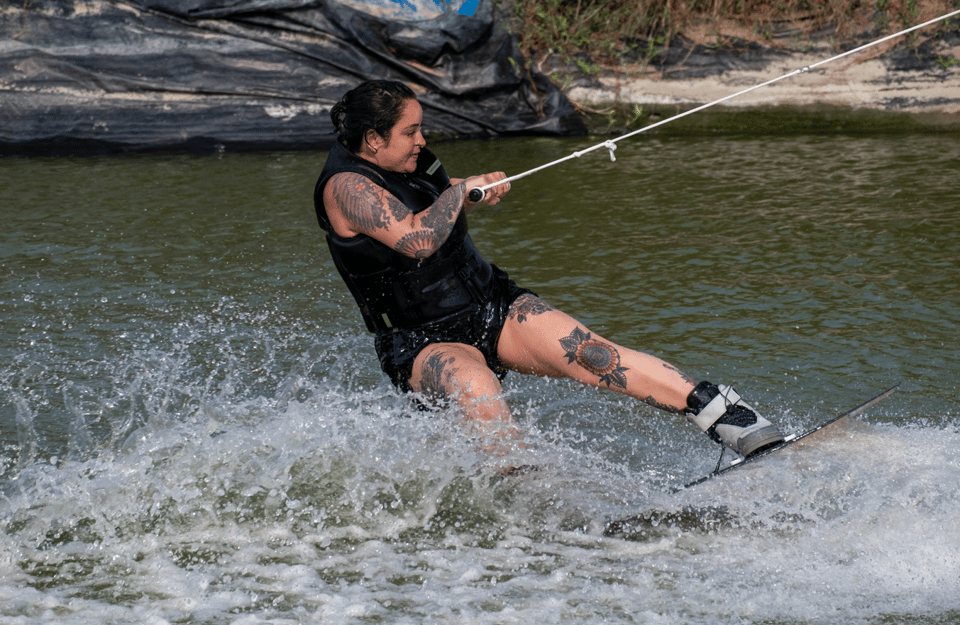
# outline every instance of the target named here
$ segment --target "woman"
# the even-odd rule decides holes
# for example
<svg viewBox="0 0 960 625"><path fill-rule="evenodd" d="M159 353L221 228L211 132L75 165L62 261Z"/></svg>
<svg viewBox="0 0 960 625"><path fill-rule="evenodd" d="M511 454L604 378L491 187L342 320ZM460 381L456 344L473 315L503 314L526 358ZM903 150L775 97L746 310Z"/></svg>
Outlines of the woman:
<svg viewBox="0 0 960 625"><path fill-rule="evenodd" d="M518 287L505 273L482 258L467 232L466 215L481 205L496 205L510 189L508 182L488 189L485 198L476 204L468 199L468 190L505 179L503 171L462 179L450 179L434 155L426 147L421 131L423 111L413 92L400 82L369 81L350 91L330 111L338 136L316 185L314 199L318 220L325 231L333 260L356 300L369 330L375 334L375 346L383 369L399 389L458 404L465 418L487 435L516 436L516 429L499 383L508 370L541 376L566 377L590 385L620 392L667 411L687 414L690 420L716 440L745 456L783 440L779 430L741 401L733 389L704 382L697 385L675 367L655 357L608 342L528 290Z"/></svg>

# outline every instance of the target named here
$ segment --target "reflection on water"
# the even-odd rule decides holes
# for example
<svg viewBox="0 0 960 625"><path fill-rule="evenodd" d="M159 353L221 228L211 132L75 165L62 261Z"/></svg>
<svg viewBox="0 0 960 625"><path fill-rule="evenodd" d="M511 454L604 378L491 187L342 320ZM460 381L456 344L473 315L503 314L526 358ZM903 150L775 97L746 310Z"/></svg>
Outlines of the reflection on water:
<svg viewBox="0 0 960 625"><path fill-rule="evenodd" d="M659 354L696 377L732 383L785 429L797 432L900 381L900 391L814 450L785 454L676 495L670 490L713 469L718 449L682 420L617 396L554 381L508 376L509 400L528 433L529 447L501 460L479 453L450 414L417 413L385 383L350 297L330 263L309 202L324 154L285 154L0 160L0 269L2 273L0 370L0 620L22 623L187 622L476 623L547 622L877 622L904 618L947 623L959 617L960 539L955 521L959 492L956 336L960 307L959 144L950 136L805 136L758 138L641 138L619 145L615 164L600 152L517 181L508 201L470 216L480 250L519 281L613 340ZM515 174L593 144L585 140L525 139L433 145L454 175L495 168ZM499 465L517 462L539 463L542 471L510 480L494 479ZM642 521L615 536L603 536L604 520L634 515Z"/></svg>

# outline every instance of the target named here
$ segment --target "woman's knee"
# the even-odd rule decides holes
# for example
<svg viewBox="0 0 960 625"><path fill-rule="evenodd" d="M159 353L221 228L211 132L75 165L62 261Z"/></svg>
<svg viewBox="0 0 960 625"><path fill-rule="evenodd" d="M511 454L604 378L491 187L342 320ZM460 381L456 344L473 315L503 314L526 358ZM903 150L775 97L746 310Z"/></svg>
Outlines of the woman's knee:
<svg viewBox="0 0 960 625"><path fill-rule="evenodd" d="M439 344L430 346L419 355L415 363L411 386L417 391L442 405L451 403L460 407L467 422L479 424L485 433L489 423L498 423L497 428L513 427L509 409L502 395L502 388L498 377L488 366L479 351L469 346L456 344Z"/></svg>
<svg viewBox="0 0 960 625"><path fill-rule="evenodd" d="M486 397L492 397L501 394L500 381L495 374L487 365L481 353L473 347L462 345L434 344L425 349L416 359L411 384L414 389L429 397L440 400L471 401Z"/></svg>

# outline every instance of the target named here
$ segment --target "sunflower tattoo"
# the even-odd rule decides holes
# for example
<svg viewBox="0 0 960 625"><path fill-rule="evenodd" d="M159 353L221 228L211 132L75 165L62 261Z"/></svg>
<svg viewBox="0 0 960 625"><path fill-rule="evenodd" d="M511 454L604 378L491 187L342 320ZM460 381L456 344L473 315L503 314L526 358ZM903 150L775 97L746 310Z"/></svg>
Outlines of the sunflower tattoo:
<svg viewBox="0 0 960 625"><path fill-rule="evenodd" d="M608 387L615 386L625 389L627 384L625 373L628 369L619 365L621 361L618 352L613 346L593 338L589 332L584 332L579 328L575 328L570 335L559 341L565 352L568 364L575 362L587 370L599 376L601 383L605 383Z"/></svg>

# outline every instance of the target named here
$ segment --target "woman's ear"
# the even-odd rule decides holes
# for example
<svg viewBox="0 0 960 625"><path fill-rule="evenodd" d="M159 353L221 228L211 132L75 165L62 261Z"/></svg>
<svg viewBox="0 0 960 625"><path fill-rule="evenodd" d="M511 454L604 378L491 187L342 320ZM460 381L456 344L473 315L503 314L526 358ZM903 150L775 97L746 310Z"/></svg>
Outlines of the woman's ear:
<svg viewBox="0 0 960 625"><path fill-rule="evenodd" d="M383 138L375 130L371 129L365 133L364 140L367 146L373 153L377 153L378 150L384 146L385 142Z"/></svg>

